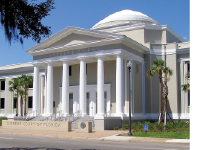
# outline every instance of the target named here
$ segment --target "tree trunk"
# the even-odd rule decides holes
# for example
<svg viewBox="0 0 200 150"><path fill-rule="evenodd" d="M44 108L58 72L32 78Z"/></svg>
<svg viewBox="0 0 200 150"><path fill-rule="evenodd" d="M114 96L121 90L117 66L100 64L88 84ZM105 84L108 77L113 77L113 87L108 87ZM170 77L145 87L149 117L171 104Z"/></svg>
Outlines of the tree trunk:
<svg viewBox="0 0 200 150"><path fill-rule="evenodd" d="M26 112L26 106L27 96L26 95L27 89L25 89L25 104L24 111L24 115L28 114Z"/></svg>
<svg viewBox="0 0 200 150"><path fill-rule="evenodd" d="M17 95L16 106L16 116L18 116L18 99L19 95L17 91Z"/></svg>
<svg viewBox="0 0 200 150"><path fill-rule="evenodd" d="M160 83L159 88L159 116L158 123L160 124L162 121L162 72L159 72L159 81L160 81L159 85Z"/></svg>
<svg viewBox="0 0 200 150"><path fill-rule="evenodd" d="M168 97L167 99L168 94L167 85L167 74L165 74L164 83L163 95L164 99L164 127L167 123L167 101Z"/></svg>
<svg viewBox="0 0 200 150"><path fill-rule="evenodd" d="M23 116L23 96L21 96L21 116Z"/></svg>

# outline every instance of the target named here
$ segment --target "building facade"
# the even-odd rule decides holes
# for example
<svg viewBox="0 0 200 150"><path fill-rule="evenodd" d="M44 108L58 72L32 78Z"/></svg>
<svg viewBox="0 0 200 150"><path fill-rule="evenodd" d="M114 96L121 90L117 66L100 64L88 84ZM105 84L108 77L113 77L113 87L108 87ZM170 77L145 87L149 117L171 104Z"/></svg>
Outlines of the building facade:
<svg viewBox="0 0 200 150"><path fill-rule="evenodd" d="M166 25L162 25L153 19L142 13L130 10L124 10L110 15L96 24L90 29L86 29L74 27L68 27L29 49L26 52L34 57L32 63L19 64L0 67L0 96L1 100L0 107L0 115L9 115L14 116L16 109L15 101L13 92L8 91L8 82L13 78L26 74L33 76L33 88L29 88L29 96L27 104L29 114L33 112L43 115L51 115L54 113L60 113L65 116L73 114L80 110L82 115L94 116L96 124L99 124L99 129L109 129L114 124L128 119L129 105L129 83L131 83L131 91L132 101L131 105L132 119L136 120L157 119L159 108L159 84L158 75L151 79L146 76L146 71L150 69L152 64L155 59L162 59L166 61L166 65L172 69L173 73L168 84L168 112L173 119L190 119L190 103L189 92L185 92L181 89L181 85L189 81L184 77L190 68L190 43L187 42L174 31ZM129 60L132 64L130 82L127 66Z"/></svg>

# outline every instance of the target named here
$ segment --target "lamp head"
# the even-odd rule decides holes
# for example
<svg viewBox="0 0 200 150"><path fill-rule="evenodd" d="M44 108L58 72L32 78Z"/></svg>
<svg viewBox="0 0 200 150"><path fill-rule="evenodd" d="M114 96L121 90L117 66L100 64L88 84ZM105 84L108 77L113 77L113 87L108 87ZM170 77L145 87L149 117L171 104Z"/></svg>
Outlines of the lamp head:
<svg viewBox="0 0 200 150"><path fill-rule="evenodd" d="M127 66L130 70L132 66L132 64L130 60L129 60L128 64L127 62Z"/></svg>

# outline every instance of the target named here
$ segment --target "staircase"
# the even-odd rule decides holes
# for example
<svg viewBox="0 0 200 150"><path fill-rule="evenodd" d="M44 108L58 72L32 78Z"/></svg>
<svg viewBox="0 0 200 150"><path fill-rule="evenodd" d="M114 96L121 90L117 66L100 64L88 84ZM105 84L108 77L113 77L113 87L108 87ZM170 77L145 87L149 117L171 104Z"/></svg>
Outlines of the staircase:
<svg viewBox="0 0 200 150"><path fill-rule="evenodd" d="M47 120L47 118L49 117L40 115L36 117L35 117L29 121L43 121Z"/></svg>
<svg viewBox="0 0 200 150"><path fill-rule="evenodd" d="M74 129L78 129L78 122L92 122L92 129L94 130L95 129L94 118L95 117L85 116L83 117L82 117L72 122L72 131Z"/></svg>

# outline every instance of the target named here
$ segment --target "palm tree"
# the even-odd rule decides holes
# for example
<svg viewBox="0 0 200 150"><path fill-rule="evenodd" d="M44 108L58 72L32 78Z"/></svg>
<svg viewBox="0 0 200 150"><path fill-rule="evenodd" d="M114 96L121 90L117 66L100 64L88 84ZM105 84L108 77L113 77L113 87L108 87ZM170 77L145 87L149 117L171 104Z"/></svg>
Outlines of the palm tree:
<svg viewBox="0 0 200 150"><path fill-rule="evenodd" d="M167 83L168 80L169 82L170 77L173 73L173 71L168 67L166 67L166 69L165 67L163 71L164 75L164 83L163 81L164 85L163 91L164 103L164 125L166 125L167 121L167 103L168 97L167 99L168 94Z"/></svg>
<svg viewBox="0 0 200 150"><path fill-rule="evenodd" d="M9 86L10 86L8 90L12 92L13 92L13 95L15 91L16 93L16 100L17 98L16 105L16 116L18 116L18 103L19 91L20 83L19 78L14 78L10 81L9 82Z"/></svg>
<svg viewBox="0 0 200 150"><path fill-rule="evenodd" d="M29 85L32 85L33 81L33 77L28 75L23 75L20 77L22 82L21 81L21 85L24 91L25 100L24 115L28 114L27 113L27 108L26 110L27 106L26 105L28 93Z"/></svg>
<svg viewBox="0 0 200 150"><path fill-rule="evenodd" d="M150 79L151 78L155 75L153 74L158 74L159 82L159 114L158 123L160 124L162 120L162 93L161 95L162 91L162 73L165 67L165 62L163 60L159 59L160 60L154 60L153 63L151 70L149 70L147 71L147 75Z"/></svg>
<svg viewBox="0 0 200 150"><path fill-rule="evenodd" d="M25 93L26 92L22 89L19 89L20 102L21 110L21 116L23 116L23 100Z"/></svg>

